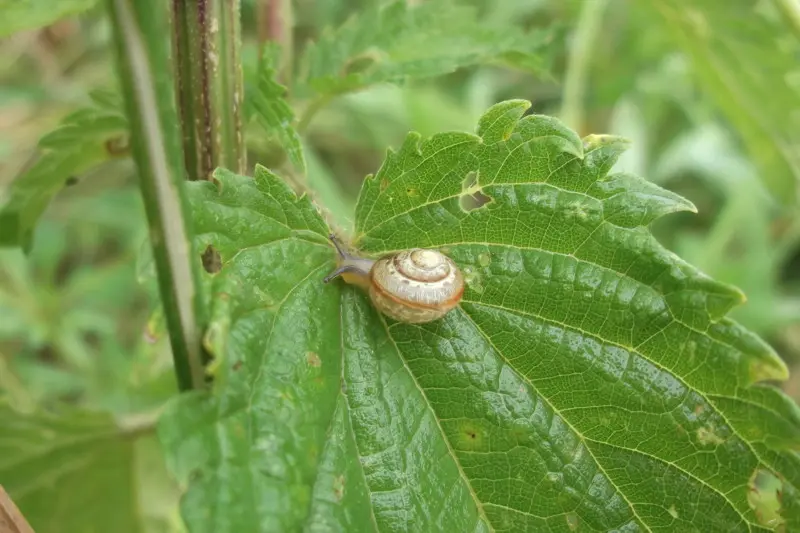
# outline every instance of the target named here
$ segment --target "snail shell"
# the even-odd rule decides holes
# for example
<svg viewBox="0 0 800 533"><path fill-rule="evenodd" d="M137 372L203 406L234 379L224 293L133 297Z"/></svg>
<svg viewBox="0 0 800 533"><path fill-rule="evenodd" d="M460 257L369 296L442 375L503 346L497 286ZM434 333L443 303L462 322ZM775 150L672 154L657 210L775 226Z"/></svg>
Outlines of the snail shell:
<svg viewBox="0 0 800 533"><path fill-rule="evenodd" d="M435 250L417 248L386 255L374 261L348 255L339 246L334 236L330 236L340 254L339 267L326 278L326 282L340 275L348 283L355 284L367 290L374 306L382 313L398 321L408 323L424 323L439 319L459 304L464 288L464 276L452 259Z"/></svg>

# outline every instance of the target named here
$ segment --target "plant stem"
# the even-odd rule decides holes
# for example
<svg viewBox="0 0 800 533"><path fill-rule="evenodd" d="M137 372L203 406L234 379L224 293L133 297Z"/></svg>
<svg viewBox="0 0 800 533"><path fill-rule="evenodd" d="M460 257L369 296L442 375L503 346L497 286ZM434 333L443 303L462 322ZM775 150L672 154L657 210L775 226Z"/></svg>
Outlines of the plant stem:
<svg viewBox="0 0 800 533"><path fill-rule="evenodd" d="M176 63L178 106L180 111L187 179L210 179L215 168L224 167L238 173L244 173L246 165L242 123L243 77L240 55L241 41L240 7L239 0L172 0L173 22L173 46Z"/></svg>
<svg viewBox="0 0 800 533"><path fill-rule="evenodd" d="M280 58L276 68L277 74L276 81L283 85L289 87L292 80L292 66L294 49L293 42L293 13L291 0L260 0L257 5L258 25L258 35L260 44L270 42L279 43L281 52ZM263 55L263 45L259 52Z"/></svg>
<svg viewBox="0 0 800 533"><path fill-rule="evenodd" d="M196 294L195 272L191 260L191 246L186 205L183 193L183 160L169 59L168 11L160 0L107 0L108 11L113 22L119 69L131 131L131 143L138 170L148 221L161 298L168 326L178 383L182 390L201 387L205 381L201 357L201 336L198 321L199 299Z"/></svg>
<svg viewBox="0 0 800 533"><path fill-rule="evenodd" d="M608 4L608 0L591 0L583 3L568 59L564 85L561 118L565 124L579 132L583 129L584 115L584 102L587 78L592 52L595 47L603 14Z"/></svg>

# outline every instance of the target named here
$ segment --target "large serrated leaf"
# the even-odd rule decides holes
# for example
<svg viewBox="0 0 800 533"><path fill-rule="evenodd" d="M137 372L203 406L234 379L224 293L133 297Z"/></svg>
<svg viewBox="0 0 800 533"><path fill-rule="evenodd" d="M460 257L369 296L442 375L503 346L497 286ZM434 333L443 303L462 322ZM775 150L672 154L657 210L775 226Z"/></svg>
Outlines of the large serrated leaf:
<svg viewBox="0 0 800 533"><path fill-rule="evenodd" d="M409 78L425 78L450 73L460 68L492 61L504 61L521 68L542 72L544 68L542 57L547 38L544 34L524 34L515 27L491 25L478 19L476 11L468 7L455 5L451 0L431 0L412 6L405 0L396 0L386 5L375 2L360 14L351 18L339 29L326 31L318 41L310 45L304 59L306 67L305 83L319 93L332 95L354 90L376 83L387 82L400 83Z"/></svg>
<svg viewBox="0 0 800 533"><path fill-rule="evenodd" d="M213 320L206 344L216 357L214 393L180 398L163 419L159 430L174 469L189 486L182 510L191 531L757 531L771 525L750 497L756 473L772 472L781 485L782 522L797 527L800 425L797 406L776 388L760 382L786 378L786 368L766 343L724 315L744 300L740 291L711 279L658 245L646 226L662 214L695 208L686 200L634 176L607 174L626 144L613 137L591 136L583 140L555 119L534 115L521 118L529 103L511 100L492 107L480 120L477 134L443 133L424 140L413 134L364 185L356 211L356 244L374 254L416 246L441 248L463 268L468 285L461 306L442 319L422 326L398 323L379 315L357 288L321 282L335 262L325 223L307 197L298 198L275 176L260 167L253 179L217 172L218 184L190 183L200 250L212 245L222 256L222 270L206 278ZM479 192L490 200L480 208L462 207L462 200Z"/></svg>
<svg viewBox="0 0 800 533"><path fill-rule="evenodd" d="M64 118L59 127L41 138L38 144L43 153L33 166L14 180L7 191L0 192L0 246L30 246L33 229L36 222L51 200L63 187L68 178L84 172L105 160L127 152L127 122L121 110L117 95L99 91L91 94L94 105L77 111Z"/></svg>

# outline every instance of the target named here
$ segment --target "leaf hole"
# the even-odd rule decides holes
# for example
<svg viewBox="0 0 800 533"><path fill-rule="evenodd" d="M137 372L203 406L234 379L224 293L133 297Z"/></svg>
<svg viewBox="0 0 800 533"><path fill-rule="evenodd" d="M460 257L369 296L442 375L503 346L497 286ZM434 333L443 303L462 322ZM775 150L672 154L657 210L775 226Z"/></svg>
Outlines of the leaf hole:
<svg viewBox="0 0 800 533"><path fill-rule="evenodd" d="M467 212L480 208L492 201L491 197L488 196L483 193L480 186L477 172L472 171L467 174L462 182L462 192L459 201L460 207Z"/></svg>
<svg viewBox="0 0 800 533"><path fill-rule="evenodd" d="M783 481L771 472L762 468L756 468L748 481L748 491L747 500L749 505L753 510L759 523L764 526L771 529L777 529L785 523L782 514L782 501Z"/></svg>
<svg viewBox="0 0 800 533"><path fill-rule="evenodd" d="M478 178L478 173L475 171L469 171L462 182L462 192L467 193L471 189L479 189Z"/></svg>
<svg viewBox="0 0 800 533"><path fill-rule="evenodd" d="M211 274L216 274L222 269L222 263L220 254L213 246L209 244L201 255L202 264L205 271Z"/></svg>

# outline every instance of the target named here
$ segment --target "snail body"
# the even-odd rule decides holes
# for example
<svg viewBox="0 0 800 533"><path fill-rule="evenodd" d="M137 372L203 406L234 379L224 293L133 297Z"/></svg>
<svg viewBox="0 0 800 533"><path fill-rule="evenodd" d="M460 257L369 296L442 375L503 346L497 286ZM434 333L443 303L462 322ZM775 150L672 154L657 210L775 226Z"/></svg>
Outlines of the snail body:
<svg viewBox="0 0 800 533"><path fill-rule="evenodd" d="M326 283L337 277L341 277L347 283L359 286L367 291L374 306L382 313L398 321L408 323L424 323L439 319L458 305L464 290L464 280L463 275L451 258L435 250L416 248L387 255L374 260L352 256L343 251L332 234L331 238L340 256L337 269L324 279Z"/></svg>

